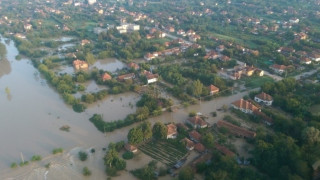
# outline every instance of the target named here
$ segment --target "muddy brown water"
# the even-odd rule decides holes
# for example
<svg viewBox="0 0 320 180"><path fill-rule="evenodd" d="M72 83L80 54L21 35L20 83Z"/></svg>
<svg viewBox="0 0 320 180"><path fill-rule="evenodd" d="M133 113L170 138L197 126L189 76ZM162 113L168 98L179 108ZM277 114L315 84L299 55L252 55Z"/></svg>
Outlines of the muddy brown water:
<svg viewBox="0 0 320 180"><path fill-rule="evenodd" d="M7 60L0 61L0 144L0 171L8 168L12 162L20 163L21 159L21 152L25 160L29 160L34 155L39 155L44 156L49 155L54 148L61 147L65 149L70 149L77 146L91 147L89 146L105 147L108 142L125 139L127 134L114 136L105 137L104 134L99 132L88 119L95 113L103 114L106 121L111 121L121 119L131 113L135 113L135 108L128 105L135 104L139 99L135 93L127 93L122 95L110 96L103 100L92 105L83 113L75 113L70 107L65 104L61 98L46 82L39 74L39 73L32 65L29 59L15 60L15 56L19 53L12 41L6 45L7 51ZM64 125L68 125L71 127L70 132L65 132L58 129ZM5 91L6 87L8 87L10 94ZM96 87L94 84L88 88ZM6 40L2 37L2 41Z"/></svg>

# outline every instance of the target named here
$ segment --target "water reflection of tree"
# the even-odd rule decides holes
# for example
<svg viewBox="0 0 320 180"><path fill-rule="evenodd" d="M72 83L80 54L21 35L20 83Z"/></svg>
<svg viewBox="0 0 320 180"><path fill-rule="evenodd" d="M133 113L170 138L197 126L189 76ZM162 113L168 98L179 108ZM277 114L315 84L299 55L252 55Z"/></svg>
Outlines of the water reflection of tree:
<svg viewBox="0 0 320 180"><path fill-rule="evenodd" d="M7 95L7 98L10 102L12 98L10 90L7 86L5 89L5 91Z"/></svg>
<svg viewBox="0 0 320 180"><path fill-rule="evenodd" d="M9 61L5 58L6 59L0 60L0 78L5 75L10 73L11 71L11 66Z"/></svg>

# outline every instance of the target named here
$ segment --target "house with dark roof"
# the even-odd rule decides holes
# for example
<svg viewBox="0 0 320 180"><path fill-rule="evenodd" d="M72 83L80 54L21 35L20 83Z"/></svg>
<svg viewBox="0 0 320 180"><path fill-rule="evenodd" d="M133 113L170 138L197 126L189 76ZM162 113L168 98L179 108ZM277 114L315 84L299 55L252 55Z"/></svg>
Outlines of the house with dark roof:
<svg viewBox="0 0 320 180"><path fill-rule="evenodd" d="M259 103L263 103L268 106L271 106L273 101L272 95L271 97L270 95L263 92L261 92L261 93L255 96L254 99L255 101Z"/></svg>

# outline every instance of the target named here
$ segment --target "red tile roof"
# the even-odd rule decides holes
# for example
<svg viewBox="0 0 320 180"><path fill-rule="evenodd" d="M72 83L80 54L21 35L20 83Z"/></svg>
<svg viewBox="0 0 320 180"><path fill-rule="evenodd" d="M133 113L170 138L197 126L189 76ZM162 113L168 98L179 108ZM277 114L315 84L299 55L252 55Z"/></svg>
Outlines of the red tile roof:
<svg viewBox="0 0 320 180"><path fill-rule="evenodd" d="M133 62L129 62L131 63L128 63L128 67L131 68L135 69L136 70L140 68L139 65Z"/></svg>
<svg viewBox="0 0 320 180"><path fill-rule="evenodd" d="M201 137L201 133L200 135L196 130L191 130L193 131L189 132L189 136L192 140L193 139L197 141L200 141Z"/></svg>
<svg viewBox="0 0 320 180"><path fill-rule="evenodd" d="M177 134L177 129L176 125L175 125L171 123L165 126L167 126L167 135L172 135Z"/></svg>
<svg viewBox="0 0 320 180"><path fill-rule="evenodd" d="M127 143L128 144L124 144L126 145L124 146L126 150L132 152L137 151L137 148L136 147L132 145Z"/></svg>
<svg viewBox="0 0 320 180"><path fill-rule="evenodd" d="M203 144L199 143L198 143L194 145L194 149L200 153L201 153L205 151L205 146Z"/></svg>
<svg viewBox="0 0 320 180"><path fill-rule="evenodd" d="M194 148L194 144L190 139L186 138L184 138L183 140L182 138L182 143L183 141L186 145L186 148L190 149Z"/></svg>
<svg viewBox="0 0 320 180"><path fill-rule="evenodd" d="M200 116L193 116L195 117L191 117L187 120L194 125L197 125L202 126L207 125L207 121L206 123Z"/></svg>
<svg viewBox="0 0 320 180"><path fill-rule="evenodd" d="M261 94L256 95L256 97L262 100L268 101L272 101L273 99L271 95L270 97L270 95L263 92L259 93Z"/></svg>
<svg viewBox="0 0 320 180"><path fill-rule="evenodd" d="M242 99L241 99L239 100L238 100L232 103L232 104L238 108L243 109L254 111L256 111L260 109L254 105L250 102Z"/></svg>
<svg viewBox="0 0 320 180"><path fill-rule="evenodd" d="M284 65L273 64L271 67L271 68L280 70L284 70L288 67Z"/></svg>
<svg viewBox="0 0 320 180"><path fill-rule="evenodd" d="M219 92L219 88L215 87L217 86L211 85L209 87L209 91L215 93L215 92Z"/></svg>
<svg viewBox="0 0 320 180"><path fill-rule="evenodd" d="M235 156L235 153L229 150L228 148L217 143L215 143L215 148L219 151L223 153L224 155L229 156Z"/></svg>
<svg viewBox="0 0 320 180"><path fill-rule="evenodd" d="M102 79L103 81L110 80L113 78L107 73L104 73L102 76Z"/></svg>
<svg viewBox="0 0 320 180"><path fill-rule="evenodd" d="M218 128L223 127L228 129L230 133L231 133L238 136L243 136L249 138L254 138L256 135L256 133L248 130L244 128L237 126L225 121L220 120L217 122L217 126Z"/></svg>

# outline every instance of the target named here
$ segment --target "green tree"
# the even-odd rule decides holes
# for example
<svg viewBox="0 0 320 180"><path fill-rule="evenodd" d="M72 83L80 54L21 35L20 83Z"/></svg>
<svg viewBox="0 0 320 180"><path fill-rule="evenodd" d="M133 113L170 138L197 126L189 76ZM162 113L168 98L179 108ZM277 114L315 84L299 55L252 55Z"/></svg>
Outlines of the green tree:
<svg viewBox="0 0 320 180"><path fill-rule="evenodd" d="M193 180L194 178L194 174L191 168L190 167L187 167L183 168L179 173L179 177L178 175L179 180Z"/></svg>
<svg viewBox="0 0 320 180"><path fill-rule="evenodd" d="M141 126L142 129L143 135L144 140L147 140L151 138L152 136L152 132L151 123L148 121L144 122L141 124Z"/></svg>
<svg viewBox="0 0 320 180"><path fill-rule="evenodd" d="M202 94L203 85L199 79L195 81L194 81L191 86L190 89L191 87L191 92L193 96L198 97Z"/></svg>
<svg viewBox="0 0 320 180"><path fill-rule="evenodd" d="M118 154L116 150L114 149L109 149L104 158L104 161L105 165L109 165L107 166L112 167L114 163L114 161L118 158Z"/></svg>
<svg viewBox="0 0 320 180"><path fill-rule="evenodd" d="M91 65L95 63L96 61L96 60L93 54L91 53L87 53L85 57L85 60Z"/></svg>
<svg viewBox="0 0 320 180"><path fill-rule="evenodd" d="M305 142L309 145L313 145L319 142L320 142L320 131L317 129L313 127L309 127L305 128L302 132L302 137L304 141Z"/></svg>
<svg viewBox="0 0 320 180"><path fill-rule="evenodd" d="M213 148L214 146L214 141L215 143L214 139L214 135L213 137L212 133L207 133L203 136L202 137L202 143L208 148Z"/></svg>
<svg viewBox="0 0 320 180"><path fill-rule="evenodd" d="M129 131L127 136L128 140L129 143L132 144L138 144L142 142L144 138L143 136L143 132L141 128L139 127L135 128L130 129L130 131Z"/></svg>
<svg viewBox="0 0 320 180"><path fill-rule="evenodd" d="M87 168L89 167L84 167L82 171L83 175L86 176L90 176L92 174L91 171Z"/></svg>
<svg viewBox="0 0 320 180"><path fill-rule="evenodd" d="M83 151L79 151L78 155L80 160L83 161L85 161L87 159L88 155L87 153Z"/></svg>
<svg viewBox="0 0 320 180"><path fill-rule="evenodd" d="M156 122L154 125L152 130L153 136L156 139L166 139L167 135L167 128L164 124L160 122Z"/></svg>

